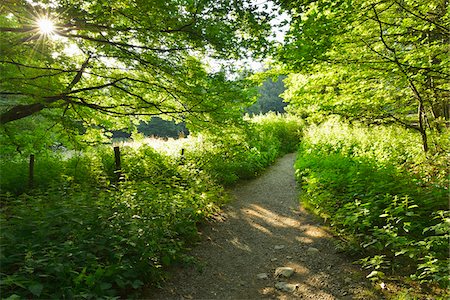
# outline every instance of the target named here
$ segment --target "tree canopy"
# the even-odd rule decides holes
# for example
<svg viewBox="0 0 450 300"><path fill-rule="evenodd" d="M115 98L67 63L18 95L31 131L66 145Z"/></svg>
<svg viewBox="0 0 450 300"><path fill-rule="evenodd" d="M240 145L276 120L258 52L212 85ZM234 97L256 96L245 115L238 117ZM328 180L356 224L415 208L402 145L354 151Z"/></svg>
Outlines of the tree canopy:
<svg viewBox="0 0 450 300"><path fill-rule="evenodd" d="M206 63L214 59L238 59L248 55L263 55L269 48L270 24L271 14L261 10L250 1L232 0L176 0L164 1L132 0L110 1L103 0L87 1L61 0L7 0L1 5L0 16L0 75L0 119L4 131L28 123L33 119L51 120L68 128L81 123L119 128L131 122L139 123L136 117L158 115L173 118L190 118L196 120L225 119L242 108L248 99L241 88L240 83L230 79L223 68Z"/></svg>
<svg viewBox="0 0 450 300"><path fill-rule="evenodd" d="M427 136L430 131L440 131L449 121L450 72L448 39L449 35L449 20L448 1L440 0L423 1L411 0L387 0L293 1L284 0L279 3L292 14L292 19L285 46L280 52L280 58L292 72L287 81L288 90L284 95L292 110L300 114L310 116L318 112L322 114L338 114L350 120L358 119L370 124L385 124L396 123L420 132L425 152L429 149Z"/></svg>

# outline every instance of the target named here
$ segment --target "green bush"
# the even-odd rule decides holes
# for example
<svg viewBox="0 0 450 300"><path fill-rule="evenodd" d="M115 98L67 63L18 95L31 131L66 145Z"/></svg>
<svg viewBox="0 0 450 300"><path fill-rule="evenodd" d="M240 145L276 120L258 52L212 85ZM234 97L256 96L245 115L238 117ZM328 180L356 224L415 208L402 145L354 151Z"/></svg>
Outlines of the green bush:
<svg viewBox="0 0 450 300"><path fill-rule="evenodd" d="M446 165L437 166L436 161L429 162L420 151L420 144L415 137L400 128L369 128L356 125L352 126L331 121L309 129L300 148L296 165L297 178L301 183L303 192L301 198L304 203L324 218L342 234L352 241L351 245L369 256L361 260L362 265L372 271L368 277L375 280L383 277L388 270L395 270L424 282L436 282L446 287L449 281L448 268L448 239L450 235L450 217L448 209L448 189L438 177L431 181L426 175L431 164L441 174Z"/></svg>
<svg viewBox="0 0 450 300"><path fill-rule="evenodd" d="M63 187L54 187L44 192L36 191L31 195L23 194L13 199L7 199L8 205L2 211L1 251L2 295L6 296L17 295L22 298L72 298L76 297L93 298L108 296L120 296L119 291L138 289L145 282L155 282L162 278L162 267L181 259L185 241L193 239L197 234L196 223L214 213L223 196L222 188L213 184L206 175L183 172L178 172L178 166L158 154L143 156L139 154L149 154L149 148L137 152L129 152L123 157L128 158L140 157L135 160L128 160L124 170L127 180L109 189L94 189L90 186L73 187L68 183ZM143 174L143 178L136 178L136 169ZM163 165L167 172L155 172Z"/></svg>
<svg viewBox="0 0 450 300"><path fill-rule="evenodd" d="M185 145L186 150L186 159L195 165L196 167L204 170L214 178L219 184L230 185L241 179L248 179L253 178L259 174L268 166L274 162L276 158L288 153L296 151L298 145L300 140L303 123L298 119L290 116L271 113L266 115L257 116L247 119L247 125L239 127L228 127L224 129L219 133L209 134L204 134L197 136L193 143Z"/></svg>
<svg viewBox="0 0 450 300"><path fill-rule="evenodd" d="M272 113L268 113L270 114L255 116L249 120L254 124L259 135L259 138L254 140L254 142L259 144L262 149L277 146L281 155L288 153L295 152L299 144L302 134L304 125L302 121L296 117L288 115L283 115ZM273 143L267 142L267 139L274 142ZM258 136L253 134L252 137Z"/></svg>
<svg viewBox="0 0 450 300"><path fill-rule="evenodd" d="M22 193L27 189L28 181L28 163L26 160L16 157L12 157L7 159L0 159L0 171L1 169L0 178L0 184L1 192L4 193L8 192L9 193L18 194Z"/></svg>
<svg viewBox="0 0 450 300"><path fill-rule="evenodd" d="M69 153L64 156L60 153L50 151L42 152L35 156L35 161L33 181L33 188L44 191L55 185L61 185L68 181L80 184L85 184L98 185L105 182L106 178L113 177L114 171L114 159L112 150L107 147L98 147L94 149L87 149L81 153ZM2 193L11 193L17 195L29 191L28 183L29 171L29 163L28 158L21 157L17 155L11 155L6 159L1 161L0 168L2 175L0 178L0 185ZM104 165L103 160L109 161ZM107 149L111 152L107 154Z"/></svg>

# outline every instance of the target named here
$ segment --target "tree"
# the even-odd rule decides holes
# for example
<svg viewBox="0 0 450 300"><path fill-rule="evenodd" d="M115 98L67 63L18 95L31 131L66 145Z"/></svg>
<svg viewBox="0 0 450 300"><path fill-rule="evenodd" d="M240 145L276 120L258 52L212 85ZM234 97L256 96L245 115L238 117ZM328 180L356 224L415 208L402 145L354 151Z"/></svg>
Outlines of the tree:
<svg viewBox="0 0 450 300"><path fill-rule="evenodd" d="M424 152L429 150L428 134L432 131L442 131L449 123L450 70L448 40L450 19L449 21L448 1L438 0L423 1L411 0L392 0L288 1L279 1L284 9L288 9L292 14L292 21L285 48L281 50L280 57L289 69L296 73L289 76L287 83L288 91L283 95L294 111L309 115L315 112L330 114L338 114L351 120L356 119L373 124L383 124L396 123L419 132L422 138Z"/></svg>
<svg viewBox="0 0 450 300"><path fill-rule="evenodd" d="M266 79L258 89L259 97L258 95L257 102L245 110L251 114L264 114L271 111L273 112L284 113L284 109L286 105L283 100L280 96L284 91L285 89L283 81L287 76L281 75L275 80L270 77Z"/></svg>
<svg viewBox="0 0 450 300"><path fill-rule="evenodd" d="M154 117L147 121L141 121L137 128L138 132L146 136L153 136L165 138L177 138L181 136L187 136L189 132L188 131L183 123L177 124L173 122L164 120L158 117Z"/></svg>
<svg viewBox="0 0 450 300"><path fill-rule="evenodd" d="M222 119L243 108L246 98L240 87L240 83L229 79L224 72L208 72L202 58L238 59L246 53L262 56L269 44L265 39L270 35L269 14L261 11L249 1L233 0L176 0L160 1L156 0L86 1L64 0L5 0L1 6L0 15L0 75L0 119L3 130L11 130L20 122L36 122L38 117L53 121L66 128L81 122L113 129L132 123L138 124L140 116L162 116L170 118L190 118L194 120Z"/></svg>

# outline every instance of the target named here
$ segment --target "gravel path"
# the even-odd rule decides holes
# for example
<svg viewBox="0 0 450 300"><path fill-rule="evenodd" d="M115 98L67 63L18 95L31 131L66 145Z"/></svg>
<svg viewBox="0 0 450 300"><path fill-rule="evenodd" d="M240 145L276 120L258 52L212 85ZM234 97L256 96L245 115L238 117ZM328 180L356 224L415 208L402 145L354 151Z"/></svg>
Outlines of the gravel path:
<svg viewBox="0 0 450 300"><path fill-rule="evenodd" d="M195 265L173 269L171 277L160 289L148 291L145 297L151 299L343 299L381 299L380 295L373 292L370 285L348 258L336 252L333 238L319 225L317 220L298 205L298 198L293 165L296 155L290 154L280 159L259 178L239 184L231 192L235 199L225 208L217 221L207 224L202 230L202 241L189 253L200 262ZM288 275L294 271L289 277L275 276L275 272L278 267L289 267L276 272Z"/></svg>

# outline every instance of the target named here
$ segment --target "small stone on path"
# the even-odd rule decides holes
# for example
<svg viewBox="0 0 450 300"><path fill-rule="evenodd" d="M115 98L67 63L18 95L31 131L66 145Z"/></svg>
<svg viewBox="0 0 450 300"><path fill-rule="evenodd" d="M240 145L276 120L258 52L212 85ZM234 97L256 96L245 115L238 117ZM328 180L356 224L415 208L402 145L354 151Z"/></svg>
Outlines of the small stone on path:
<svg viewBox="0 0 450 300"><path fill-rule="evenodd" d="M286 247L283 245L277 245L275 246L274 247L275 250L280 250Z"/></svg>
<svg viewBox="0 0 450 300"><path fill-rule="evenodd" d="M278 260L277 258L273 258L272 257L271 262L274 262Z"/></svg>
<svg viewBox="0 0 450 300"><path fill-rule="evenodd" d="M319 251L319 249L313 247L309 247L307 250L308 253L313 254L318 253Z"/></svg>
<svg viewBox="0 0 450 300"><path fill-rule="evenodd" d="M289 267L277 267L275 271L275 277L279 277L281 276L287 278L291 277L294 273L295 272L293 268Z"/></svg>
<svg viewBox="0 0 450 300"><path fill-rule="evenodd" d="M266 273L259 273L261 274L257 274L257 278L260 279L268 279L268 274Z"/></svg>
<svg viewBox="0 0 450 300"><path fill-rule="evenodd" d="M277 288L279 290L287 292L294 292L298 286L297 284L292 284L284 282L278 282L275 284L275 288Z"/></svg>

